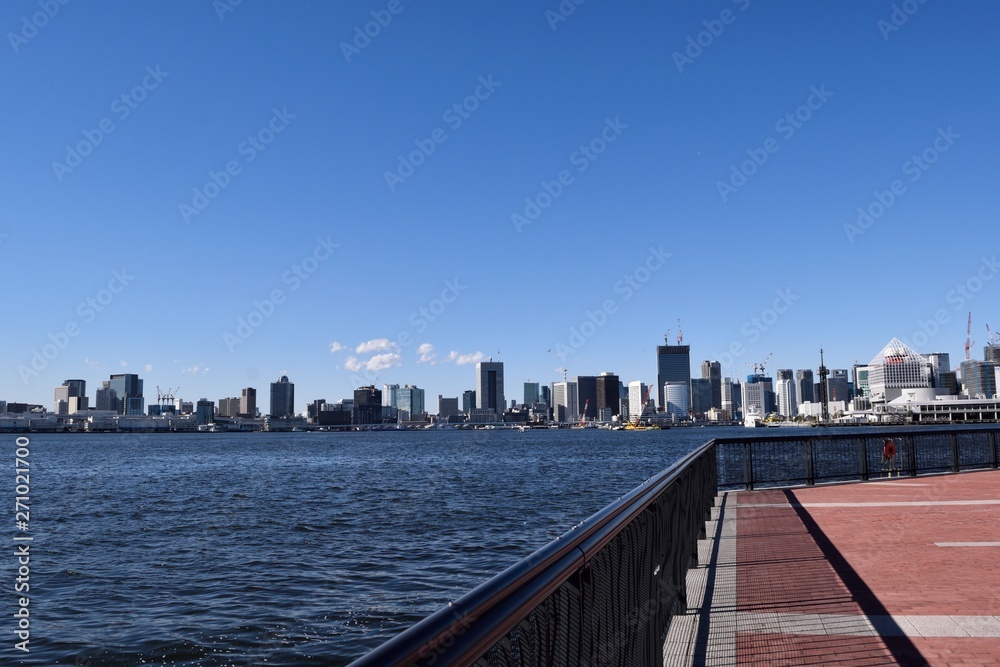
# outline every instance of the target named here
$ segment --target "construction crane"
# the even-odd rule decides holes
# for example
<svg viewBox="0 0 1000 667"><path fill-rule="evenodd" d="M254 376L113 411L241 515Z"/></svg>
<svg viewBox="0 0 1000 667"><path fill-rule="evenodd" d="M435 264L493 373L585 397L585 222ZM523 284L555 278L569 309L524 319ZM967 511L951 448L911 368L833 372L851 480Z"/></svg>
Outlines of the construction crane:
<svg viewBox="0 0 1000 667"><path fill-rule="evenodd" d="M994 346L994 337L992 333L988 324L989 323L986 324L986 328L988 335L988 344L990 347Z"/></svg>
<svg viewBox="0 0 1000 667"><path fill-rule="evenodd" d="M679 317L677 321L678 323L678 332L676 344L679 346L683 343L683 333L681 327L681 322Z"/></svg>
<svg viewBox="0 0 1000 667"><path fill-rule="evenodd" d="M583 426L585 425L587 409L589 405L589 398L587 398L583 409L581 412L579 425Z"/></svg>
<svg viewBox="0 0 1000 667"><path fill-rule="evenodd" d="M172 405L174 401L176 392L179 392L179 387L172 389L168 388L166 392L162 392L159 386L157 386L157 401L159 405Z"/></svg>
<svg viewBox="0 0 1000 667"><path fill-rule="evenodd" d="M765 357L764 361L760 363L760 370L761 374L765 374L765 365L769 360L771 358L772 354L770 351L766 357Z"/></svg>
<svg viewBox="0 0 1000 667"><path fill-rule="evenodd" d="M664 339L665 345L669 345L670 330L668 328L666 332L664 335Z"/></svg>
<svg viewBox="0 0 1000 667"><path fill-rule="evenodd" d="M971 348L974 344L974 341L971 340L971 326L972 322L971 315L971 310L968 315L967 330L967 336L965 344L965 359L966 361L970 360L970 356Z"/></svg>

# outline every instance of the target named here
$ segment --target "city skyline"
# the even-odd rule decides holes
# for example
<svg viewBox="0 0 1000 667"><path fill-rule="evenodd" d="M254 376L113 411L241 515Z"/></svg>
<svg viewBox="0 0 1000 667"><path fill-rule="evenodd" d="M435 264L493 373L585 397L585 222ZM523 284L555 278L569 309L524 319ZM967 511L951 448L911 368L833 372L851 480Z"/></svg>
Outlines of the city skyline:
<svg viewBox="0 0 1000 667"><path fill-rule="evenodd" d="M402 1L393 14L384 2L61 4L51 17L33 0L0 7L5 80L15 94L0 115L12 132L2 168L6 216L0 223L0 277L13 288L0 342L0 399L51 406L54 389L70 377L86 380L91 395L112 374L138 374L147 387L178 387L186 399L236 397L243 387L257 387L263 412L269 383L285 374L296 383L296 411L316 398L347 397L366 384L410 384L452 398L473 387L476 362L504 361L508 397L518 397L521 384L613 372L624 381L655 382L655 347L683 332L694 364L717 359L722 377L741 377L774 352L767 368L816 369L820 347L830 368L849 369L896 336L920 353L945 352L956 367L963 358L968 312L979 351L993 322L1000 266L991 243L1000 194L990 187L1000 146L993 116L998 94L993 32L1000 7L989 3L874 3L851 0L833 5L778 5L741 0L694 6L575 4L572 12L521 0L491 7L448 0L431 6Z"/></svg>

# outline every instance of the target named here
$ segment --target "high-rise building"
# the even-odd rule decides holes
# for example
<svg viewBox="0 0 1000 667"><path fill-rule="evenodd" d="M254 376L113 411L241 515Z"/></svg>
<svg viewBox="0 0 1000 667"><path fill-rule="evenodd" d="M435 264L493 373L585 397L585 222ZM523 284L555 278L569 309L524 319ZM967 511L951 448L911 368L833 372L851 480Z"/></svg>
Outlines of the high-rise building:
<svg viewBox="0 0 1000 667"><path fill-rule="evenodd" d="M762 418L775 411L776 403L773 388L773 378L761 374L747 375L747 379L742 388L742 406L745 418L748 413L756 413Z"/></svg>
<svg viewBox="0 0 1000 667"><path fill-rule="evenodd" d="M577 376L576 381L578 396L577 401L581 411L581 415L590 420L596 419L598 413L597 402L597 378L594 376Z"/></svg>
<svg viewBox="0 0 1000 667"><path fill-rule="evenodd" d="M712 403L712 389L711 378L692 378L691 383L690 410L697 416L704 416L714 407ZM721 377L720 379L720 403L721 405Z"/></svg>
<svg viewBox="0 0 1000 667"><path fill-rule="evenodd" d="M398 394L400 387L398 384L384 384L382 389L383 405L390 407L397 408Z"/></svg>
<svg viewBox="0 0 1000 667"><path fill-rule="evenodd" d="M579 419L580 413L580 407L578 403L578 390L576 382L570 381L553 383L552 397L553 403L553 420L557 422L574 422Z"/></svg>
<svg viewBox="0 0 1000 667"><path fill-rule="evenodd" d="M791 370L779 370L777 374L778 378L775 387L777 410L778 414L787 417L796 417L798 410L798 405L796 393L796 383Z"/></svg>
<svg viewBox="0 0 1000 667"><path fill-rule="evenodd" d="M480 362L476 364L476 407L482 409L493 409L499 420L505 411L503 362L493 362L491 357L489 362Z"/></svg>
<svg viewBox="0 0 1000 667"><path fill-rule="evenodd" d="M529 407L540 401L540 383L524 382L524 400L523 404Z"/></svg>
<svg viewBox="0 0 1000 667"><path fill-rule="evenodd" d="M665 406L664 412L668 414L672 419L676 420L687 419L689 415L689 391L690 383L682 381L667 381L664 386Z"/></svg>
<svg viewBox="0 0 1000 667"><path fill-rule="evenodd" d="M851 399L849 375L847 369L832 369L827 382L827 392L828 400L832 402L837 401L844 401L845 403Z"/></svg>
<svg viewBox="0 0 1000 667"><path fill-rule="evenodd" d="M209 424L214 422L215 410L215 406L213 402L205 398L202 398L197 401L196 408L196 420L199 425Z"/></svg>
<svg viewBox="0 0 1000 667"><path fill-rule="evenodd" d="M997 392L995 369L998 365L992 362L975 360L965 360L960 365L964 393L973 398L993 398Z"/></svg>
<svg viewBox="0 0 1000 667"><path fill-rule="evenodd" d="M598 415L602 409L610 409L612 416L620 414L620 406L621 382L618 376L609 372L603 372L596 379L596 405Z"/></svg>
<svg viewBox="0 0 1000 667"><path fill-rule="evenodd" d="M285 419L295 416L294 403L294 384L289 381L288 377L283 375L277 382L270 383L270 412L269 414L272 419Z"/></svg>
<svg viewBox="0 0 1000 667"><path fill-rule="evenodd" d="M476 406L476 392L473 390L467 390L463 392L462 401L462 412L468 415Z"/></svg>
<svg viewBox="0 0 1000 667"><path fill-rule="evenodd" d="M988 343L984 348L984 361L1000 365L1000 343Z"/></svg>
<svg viewBox="0 0 1000 667"><path fill-rule="evenodd" d="M667 382L682 381L688 386L688 393L690 397L690 382L691 378L690 365L690 345L663 345L657 347L657 406L662 411L665 405L664 400L664 387Z"/></svg>
<svg viewBox="0 0 1000 667"><path fill-rule="evenodd" d="M77 379L71 379L65 381L60 387L56 387L54 399L55 404L53 410L56 414L65 415L69 415L88 410L88 400L86 396L86 381Z"/></svg>
<svg viewBox="0 0 1000 667"><path fill-rule="evenodd" d="M233 418L239 416L240 412L240 405L241 399L238 397L231 397L218 400L218 409L217 414L222 417L226 417Z"/></svg>
<svg viewBox="0 0 1000 667"><path fill-rule="evenodd" d="M544 385L540 387L540 402L547 405L551 405L551 389L548 385Z"/></svg>
<svg viewBox="0 0 1000 667"><path fill-rule="evenodd" d="M800 403L809 402L815 402L815 394L814 387L815 383L812 369L801 369L796 371L797 396Z"/></svg>
<svg viewBox="0 0 1000 667"><path fill-rule="evenodd" d="M725 419L735 419L735 412L733 400L733 385L732 378L728 377L723 380L721 387L721 410Z"/></svg>
<svg viewBox="0 0 1000 667"><path fill-rule="evenodd" d="M459 400L457 397L453 398L444 398L441 394L438 397L438 417L443 420L447 420L450 418L461 414L458 407Z"/></svg>
<svg viewBox="0 0 1000 667"><path fill-rule="evenodd" d="M112 374L108 382L109 394L108 398L111 409L120 414L140 416L144 414L143 381L135 374Z"/></svg>
<svg viewBox="0 0 1000 667"><path fill-rule="evenodd" d="M354 391L354 423L360 425L378 424L382 422L382 415L383 401L382 392L375 387L370 385L360 387Z"/></svg>
<svg viewBox="0 0 1000 667"><path fill-rule="evenodd" d="M930 388L932 384L932 367L927 358L913 350L897 338L893 338L868 364L868 386L871 403L887 403L901 396L906 389ZM835 398L828 392L829 400L842 400L839 395Z"/></svg>
<svg viewBox="0 0 1000 667"><path fill-rule="evenodd" d="M633 381L628 384L628 395L629 415L630 421L638 421L642 416L647 403L648 392L647 385L640 381Z"/></svg>
<svg viewBox="0 0 1000 667"><path fill-rule="evenodd" d="M701 377L709 379L711 383L711 407L722 410L722 386L721 363L714 360L710 361L706 360L701 363Z"/></svg>
<svg viewBox="0 0 1000 667"><path fill-rule="evenodd" d="M248 418L255 418L257 413L256 398L256 389L251 387L242 389L239 410L239 414Z"/></svg>
<svg viewBox="0 0 1000 667"><path fill-rule="evenodd" d="M393 407L405 414L399 417L403 420L414 419L418 415L425 413L425 394L424 390L408 384L396 390L396 402ZM383 405L385 405L385 398L383 395Z"/></svg>

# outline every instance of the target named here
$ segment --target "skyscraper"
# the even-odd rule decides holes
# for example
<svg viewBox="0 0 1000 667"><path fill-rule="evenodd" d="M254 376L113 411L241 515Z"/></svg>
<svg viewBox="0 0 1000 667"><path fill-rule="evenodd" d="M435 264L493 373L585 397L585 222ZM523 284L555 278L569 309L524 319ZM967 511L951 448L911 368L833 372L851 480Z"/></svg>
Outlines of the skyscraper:
<svg viewBox="0 0 1000 667"><path fill-rule="evenodd" d="M476 364L476 407L481 409L485 408L494 410L498 420L505 411L503 362L493 362L491 357L489 362L480 362Z"/></svg>
<svg viewBox="0 0 1000 667"><path fill-rule="evenodd" d="M473 390L464 390L462 398L462 412L468 415L476 406L476 392Z"/></svg>
<svg viewBox="0 0 1000 667"><path fill-rule="evenodd" d="M607 409L611 409L611 415L617 415L620 413L621 399L621 383L618 376L609 372L603 372L596 378L596 406L597 414L600 415L601 410Z"/></svg>
<svg viewBox="0 0 1000 667"><path fill-rule="evenodd" d="M531 407L530 406L540 401L540 383L524 382L524 405Z"/></svg>
<svg viewBox="0 0 1000 667"><path fill-rule="evenodd" d="M796 371L797 396L800 403L809 402L815 402L815 398L814 387L815 383L812 369L801 369Z"/></svg>
<svg viewBox="0 0 1000 667"><path fill-rule="evenodd" d="M247 387L242 390L240 401L240 414L249 418L255 418L257 413L256 398L256 388Z"/></svg>
<svg viewBox="0 0 1000 667"><path fill-rule="evenodd" d="M398 384L383 384L382 395L383 405L390 407L397 408L398 394L400 387Z"/></svg>
<svg viewBox="0 0 1000 667"><path fill-rule="evenodd" d="M53 411L57 414L74 414L80 411L86 411L88 407L88 400L86 396L86 384L85 380L71 379L66 381L59 387L55 388L55 394L54 398L55 404Z"/></svg>
<svg viewBox="0 0 1000 667"><path fill-rule="evenodd" d="M690 382L691 378L690 365L690 345L663 345L657 347L657 378L658 408L662 411L665 405L664 398L664 387L667 382L682 381L688 386L688 396L690 396Z"/></svg>
<svg viewBox="0 0 1000 667"><path fill-rule="evenodd" d="M634 422L639 420L643 414L648 393L646 384L639 381L633 381L628 384L628 393L629 419Z"/></svg>
<svg viewBox="0 0 1000 667"><path fill-rule="evenodd" d="M354 391L354 423L361 425L378 424L382 422L382 392L373 386L362 386Z"/></svg>
<svg viewBox="0 0 1000 667"><path fill-rule="evenodd" d="M141 416L144 412L143 381L134 374L115 374L110 376L108 389L114 394L110 398L111 409L123 415L132 415Z"/></svg>
<svg viewBox="0 0 1000 667"><path fill-rule="evenodd" d="M596 419L598 413L597 400L597 378L594 376L577 376L576 383L578 395L577 401L582 415L589 420Z"/></svg>
<svg viewBox="0 0 1000 667"><path fill-rule="evenodd" d="M570 381L553 383L552 395L553 405L553 420L557 422L571 422L576 421L579 417L580 407L578 403L578 391L576 382Z"/></svg>
<svg viewBox="0 0 1000 667"><path fill-rule="evenodd" d="M294 383L289 382L288 376L281 376L277 382L272 382L270 386L270 418L275 419L288 418L294 416Z"/></svg>
<svg viewBox="0 0 1000 667"><path fill-rule="evenodd" d="M696 416L701 416L706 415L713 406L712 401L712 389L711 378L692 378L691 383L690 405L689 406ZM720 406L721 404L721 377L719 386L720 394Z"/></svg>
<svg viewBox="0 0 1000 667"><path fill-rule="evenodd" d="M777 402L777 410L778 414L788 417L795 417L797 413L797 403L796 382L794 378L794 372L790 369L781 369L777 371L777 382L775 386L775 391Z"/></svg>
<svg viewBox="0 0 1000 667"><path fill-rule="evenodd" d="M722 409L722 386L721 363L717 361L706 361L701 362L701 377L709 379L711 383L711 407Z"/></svg>
<svg viewBox="0 0 1000 667"><path fill-rule="evenodd" d="M425 413L425 394L424 390L407 384L403 387L398 389L396 393L396 404L392 407L396 407L400 412L406 412L400 419L414 419L416 415ZM385 405L384 399L383 395L383 405Z"/></svg>

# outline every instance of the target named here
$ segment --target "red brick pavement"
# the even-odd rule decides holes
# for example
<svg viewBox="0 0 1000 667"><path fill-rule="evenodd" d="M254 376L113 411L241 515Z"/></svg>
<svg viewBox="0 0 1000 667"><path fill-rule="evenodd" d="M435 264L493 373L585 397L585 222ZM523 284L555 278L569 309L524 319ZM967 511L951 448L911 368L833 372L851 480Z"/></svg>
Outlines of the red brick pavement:
<svg viewBox="0 0 1000 667"><path fill-rule="evenodd" d="M1000 547L947 548L935 546L935 542L1000 542L1000 505L922 505L870 507L821 507L815 503L937 503L958 500L1000 500L1000 470L943 476L894 479L887 484L882 482L739 493L737 497L737 608L739 612L768 613L945 616L1000 616ZM739 664L803 665L808 664L869 665L873 664L1000 665L1000 637L876 637L825 635L737 634ZM789 502L805 505L796 510Z"/></svg>

